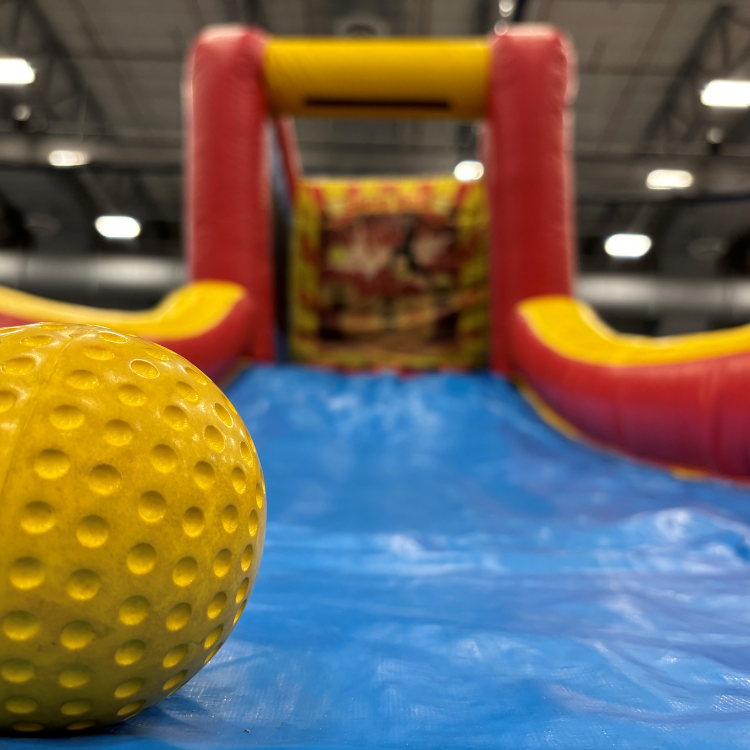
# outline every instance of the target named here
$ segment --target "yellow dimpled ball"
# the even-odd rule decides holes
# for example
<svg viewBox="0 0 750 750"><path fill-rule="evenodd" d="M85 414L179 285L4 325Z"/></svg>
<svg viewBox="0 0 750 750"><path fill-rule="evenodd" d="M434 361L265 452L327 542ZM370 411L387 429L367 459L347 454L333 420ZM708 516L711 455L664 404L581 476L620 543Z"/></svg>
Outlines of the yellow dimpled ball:
<svg viewBox="0 0 750 750"><path fill-rule="evenodd" d="M42 324L0 330L0 732L81 731L128 719L180 688L207 663L224 643L240 617L255 581L263 547L266 513L264 480L254 445L238 414L216 385L183 358L155 344L95 326Z"/></svg>

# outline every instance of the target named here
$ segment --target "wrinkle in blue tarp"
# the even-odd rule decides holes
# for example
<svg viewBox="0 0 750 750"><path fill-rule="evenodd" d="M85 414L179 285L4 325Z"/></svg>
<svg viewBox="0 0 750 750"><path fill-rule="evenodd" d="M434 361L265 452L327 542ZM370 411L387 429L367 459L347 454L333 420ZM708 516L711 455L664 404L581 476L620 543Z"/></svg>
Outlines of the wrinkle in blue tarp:
<svg viewBox="0 0 750 750"><path fill-rule="evenodd" d="M257 367L244 372L228 391L256 441L267 481L269 521L265 554L255 592L233 636L215 659L184 689L149 711L100 735L61 739L0 739L0 746L91 748L514 748L737 748L750 742L750 492L725 483L680 481L664 473L571 442L542 423L506 381L485 375L429 375L405 379L386 374L350 376L292 367Z"/></svg>

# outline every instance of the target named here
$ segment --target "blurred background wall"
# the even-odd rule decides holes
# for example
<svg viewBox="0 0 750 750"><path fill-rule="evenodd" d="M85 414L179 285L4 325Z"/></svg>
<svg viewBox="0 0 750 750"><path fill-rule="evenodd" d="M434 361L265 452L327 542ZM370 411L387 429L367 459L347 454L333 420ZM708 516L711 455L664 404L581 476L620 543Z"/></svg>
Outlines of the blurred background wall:
<svg viewBox="0 0 750 750"><path fill-rule="evenodd" d="M580 273L579 290L618 329L657 335L715 328L750 321L750 97L750 75L750 0L373 0L0 0L0 56L16 60L14 70L0 68L0 80L17 79L0 85L0 283L62 299L133 308L147 306L181 281L181 66L191 40L206 23L252 22L277 35L395 36L482 35L505 23L546 22L566 30L578 51L580 84L576 106L575 150ZM475 123L356 120L299 120L297 128L305 170L311 174L451 173L459 162L476 159L479 130ZM139 233L133 237L133 225L95 228L100 216L127 216L138 221ZM617 234L642 235L641 244L620 246L606 241ZM710 86L726 79L740 84L726 90Z"/></svg>

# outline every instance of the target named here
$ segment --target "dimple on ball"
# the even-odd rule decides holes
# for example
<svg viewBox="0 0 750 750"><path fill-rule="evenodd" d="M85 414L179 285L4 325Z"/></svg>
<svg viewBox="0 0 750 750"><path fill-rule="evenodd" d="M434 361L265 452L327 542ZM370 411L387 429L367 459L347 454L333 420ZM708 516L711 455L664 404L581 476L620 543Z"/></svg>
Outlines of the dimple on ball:
<svg viewBox="0 0 750 750"><path fill-rule="evenodd" d="M41 324L0 331L0 730L7 732L81 731L128 719L179 689L217 653L238 621L254 584L262 552L266 514L264 479L254 445L240 417L218 387L180 356L149 342L94 326Z"/></svg>

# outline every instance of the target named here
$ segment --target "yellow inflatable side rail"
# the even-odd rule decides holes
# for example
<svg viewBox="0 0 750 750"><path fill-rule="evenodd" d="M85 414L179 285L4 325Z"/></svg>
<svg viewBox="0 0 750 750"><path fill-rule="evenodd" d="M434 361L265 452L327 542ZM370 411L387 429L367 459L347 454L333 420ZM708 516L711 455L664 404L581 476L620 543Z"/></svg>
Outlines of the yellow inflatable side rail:
<svg viewBox="0 0 750 750"><path fill-rule="evenodd" d="M750 325L712 332L672 336L655 337L621 334L610 329L587 305L569 297L551 296L535 298L521 303L517 313L527 324L539 341L564 358L594 365L633 367L677 363L729 355L750 351Z"/></svg>
<svg viewBox="0 0 750 750"><path fill-rule="evenodd" d="M273 111L278 115L362 117L477 119L484 116L489 68L489 44L484 38L355 40L305 39L270 39L265 53L264 72Z"/></svg>
<svg viewBox="0 0 750 750"><path fill-rule="evenodd" d="M143 311L124 311L95 308L52 300L5 287L0 287L0 314L9 315L27 321L41 321L102 325L122 332L159 340L163 339L176 340L200 336L214 329L231 311L245 295L244 288L231 283L218 281L204 281L187 285L172 292L152 309Z"/></svg>
<svg viewBox="0 0 750 750"><path fill-rule="evenodd" d="M568 297L550 296L528 299L517 306L510 322L514 368L555 416L558 426L560 418L567 423L564 431L570 433L570 426L594 441L649 461L735 478L750 479L750 388L750 325L714 332L655 338L618 334L603 323L591 308Z"/></svg>

